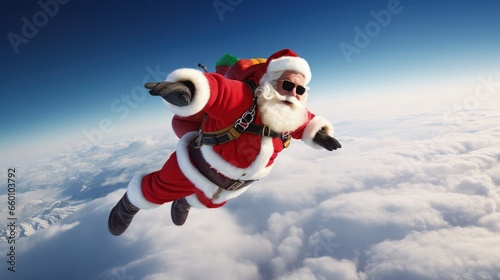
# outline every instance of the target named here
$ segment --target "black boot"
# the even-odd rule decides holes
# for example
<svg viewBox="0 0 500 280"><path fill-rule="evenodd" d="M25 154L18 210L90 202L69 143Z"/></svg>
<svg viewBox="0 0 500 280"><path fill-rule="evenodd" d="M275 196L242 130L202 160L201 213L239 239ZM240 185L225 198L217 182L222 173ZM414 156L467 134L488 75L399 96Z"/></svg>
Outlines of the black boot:
<svg viewBox="0 0 500 280"><path fill-rule="evenodd" d="M130 202L128 198L127 193L120 199L120 200L115 207L111 210L108 221L108 228L112 235L118 236L125 232L132 220L134 216L140 209L135 206Z"/></svg>
<svg viewBox="0 0 500 280"><path fill-rule="evenodd" d="M174 224L178 226L182 226L185 222L187 219L189 211L191 206L190 205L186 200L185 198L181 198L183 199L176 200L172 202L171 211L171 218Z"/></svg>

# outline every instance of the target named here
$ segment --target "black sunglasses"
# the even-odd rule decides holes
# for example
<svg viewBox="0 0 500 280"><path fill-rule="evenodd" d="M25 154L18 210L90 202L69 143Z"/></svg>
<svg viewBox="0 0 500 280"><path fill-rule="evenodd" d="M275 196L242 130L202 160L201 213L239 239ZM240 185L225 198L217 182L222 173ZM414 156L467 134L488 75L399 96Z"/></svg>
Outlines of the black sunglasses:
<svg viewBox="0 0 500 280"><path fill-rule="evenodd" d="M302 95L305 93L306 89L306 88L300 85L296 85L296 84L290 81L286 80L281 80L282 82L282 89L287 91L291 91L295 88L296 88L296 92L298 95Z"/></svg>

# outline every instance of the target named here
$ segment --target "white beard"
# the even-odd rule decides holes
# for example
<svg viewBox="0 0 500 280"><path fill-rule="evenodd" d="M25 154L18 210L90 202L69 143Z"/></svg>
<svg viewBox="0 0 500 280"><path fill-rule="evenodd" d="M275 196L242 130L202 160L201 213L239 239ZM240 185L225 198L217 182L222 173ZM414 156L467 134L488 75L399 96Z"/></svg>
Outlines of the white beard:
<svg viewBox="0 0 500 280"><path fill-rule="evenodd" d="M264 125L279 133L295 131L307 121L307 110L304 103L303 103L296 98L289 95L283 96L281 95L269 85L267 85L260 88L258 91L257 107L261 118ZM287 101L291 103L286 103Z"/></svg>

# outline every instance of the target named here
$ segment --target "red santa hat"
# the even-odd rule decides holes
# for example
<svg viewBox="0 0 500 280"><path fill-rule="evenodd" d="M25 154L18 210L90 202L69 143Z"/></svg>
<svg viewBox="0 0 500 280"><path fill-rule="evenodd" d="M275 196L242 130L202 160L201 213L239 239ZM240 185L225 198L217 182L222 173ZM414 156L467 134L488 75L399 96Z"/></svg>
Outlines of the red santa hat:
<svg viewBox="0 0 500 280"><path fill-rule="evenodd" d="M301 74L305 77L305 81L306 85L310 82L311 78L311 71L309 65L307 61L297 55L296 53L289 49L284 49L275 53L268 58L265 64L257 71L252 79L258 84L265 73L271 72L291 70L297 72Z"/></svg>

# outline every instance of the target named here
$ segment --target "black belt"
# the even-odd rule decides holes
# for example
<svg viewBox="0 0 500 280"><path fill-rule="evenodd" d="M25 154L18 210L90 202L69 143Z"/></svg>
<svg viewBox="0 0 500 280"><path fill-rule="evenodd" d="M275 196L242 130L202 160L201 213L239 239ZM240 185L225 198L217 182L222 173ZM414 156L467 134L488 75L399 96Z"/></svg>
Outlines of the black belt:
<svg viewBox="0 0 500 280"><path fill-rule="evenodd" d="M192 161L194 165L199 171L204 176L219 187L228 191L235 191L251 184L254 180L249 180L245 181L239 180L234 180L227 177L218 172L204 159L200 149L196 147L196 139L189 142L189 154Z"/></svg>

